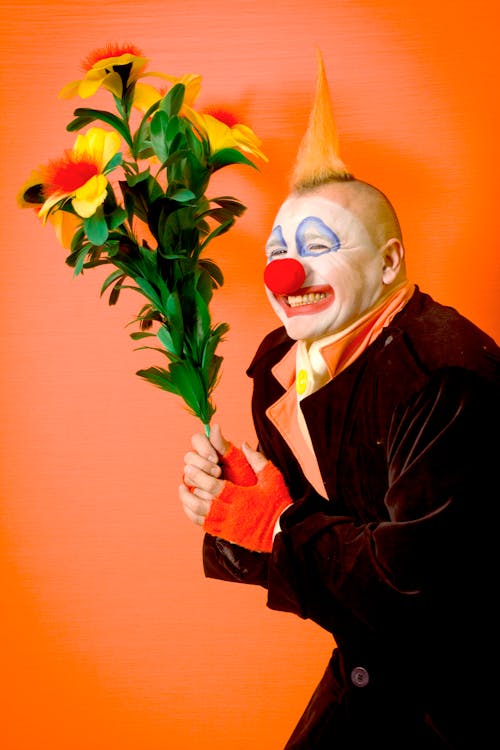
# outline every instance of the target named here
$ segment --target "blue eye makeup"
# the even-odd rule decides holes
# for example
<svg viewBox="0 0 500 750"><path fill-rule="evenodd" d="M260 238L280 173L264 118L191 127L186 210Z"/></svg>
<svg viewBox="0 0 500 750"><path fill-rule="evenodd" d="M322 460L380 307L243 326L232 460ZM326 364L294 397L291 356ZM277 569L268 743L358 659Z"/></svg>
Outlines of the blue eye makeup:
<svg viewBox="0 0 500 750"><path fill-rule="evenodd" d="M333 230L329 227L318 217L311 216L302 220L296 230L296 243L298 252L300 256L314 256L321 255L328 252L337 251L340 247L340 240Z"/></svg>
<svg viewBox="0 0 500 750"><path fill-rule="evenodd" d="M287 253L288 247L282 232L281 226L277 225L272 231L269 239L266 245L266 251L269 258L273 258Z"/></svg>

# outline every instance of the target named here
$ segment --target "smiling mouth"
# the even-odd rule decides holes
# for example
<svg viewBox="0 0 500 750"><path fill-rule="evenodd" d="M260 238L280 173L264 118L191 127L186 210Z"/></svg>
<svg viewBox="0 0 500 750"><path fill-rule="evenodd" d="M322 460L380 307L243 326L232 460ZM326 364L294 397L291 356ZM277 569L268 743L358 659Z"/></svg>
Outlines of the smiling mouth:
<svg viewBox="0 0 500 750"><path fill-rule="evenodd" d="M333 289L329 286L322 286L320 287L309 287L299 290L299 293L287 295L277 295L276 299L285 312L288 317L300 314L305 314L316 313L327 307L332 303L334 298Z"/></svg>
<svg viewBox="0 0 500 750"><path fill-rule="evenodd" d="M295 307L317 303L328 296L325 292L320 293L316 293L300 294L302 295L292 296L292 295L285 297L286 303L291 307Z"/></svg>

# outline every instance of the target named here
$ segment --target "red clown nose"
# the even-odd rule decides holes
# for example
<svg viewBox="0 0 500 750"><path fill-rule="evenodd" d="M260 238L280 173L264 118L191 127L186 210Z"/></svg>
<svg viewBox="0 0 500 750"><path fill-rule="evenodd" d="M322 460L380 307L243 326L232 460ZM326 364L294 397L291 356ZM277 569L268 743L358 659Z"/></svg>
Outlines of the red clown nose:
<svg viewBox="0 0 500 750"><path fill-rule="evenodd" d="M273 261L266 266L264 273L264 282L268 289L275 294L289 294L298 290L302 285L305 279L306 274L303 266L298 260L291 258L284 259Z"/></svg>

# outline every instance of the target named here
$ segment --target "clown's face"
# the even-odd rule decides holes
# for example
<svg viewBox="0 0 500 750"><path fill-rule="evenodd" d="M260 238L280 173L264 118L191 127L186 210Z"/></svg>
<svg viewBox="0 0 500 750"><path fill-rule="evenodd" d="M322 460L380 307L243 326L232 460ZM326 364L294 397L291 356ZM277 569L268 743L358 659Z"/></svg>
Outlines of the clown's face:
<svg viewBox="0 0 500 750"><path fill-rule="evenodd" d="M268 264L266 271L266 292L273 308L292 339L310 341L343 330L376 305L386 294L396 273L387 269L384 247L377 247L362 219L362 213L357 206L355 214L348 199L349 195L341 185L329 185L306 195L293 195L286 200L278 212L266 249ZM283 285L270 283L269 265L274 263L275 278L282 276L279 264L284 259L294 259L295 263L287 264L298 269L297 260L302 266L304 279L298 288L283 289ZM286 263L281 267L286 278Z"/></svg>

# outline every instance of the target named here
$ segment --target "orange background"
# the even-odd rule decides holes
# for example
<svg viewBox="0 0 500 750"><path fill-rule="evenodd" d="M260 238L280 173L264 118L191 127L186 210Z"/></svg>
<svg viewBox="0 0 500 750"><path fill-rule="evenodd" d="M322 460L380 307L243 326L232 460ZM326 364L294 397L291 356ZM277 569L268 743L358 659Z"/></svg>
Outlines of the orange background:
<svg viewBox="0 0 500 750"><path fill-rule="evenodd" d="M441 301L453 305L498 339L500 334L498 241L499 15L497 0L439 3L434 0L234 1L164 0L46 1L3 2L0 14L2 52L0 140L2 156L1 203L1 541L1 657L0 746L5 750L148 750L221 748L273 750L283 746L324 668L332 643L316 625L265 609L265 591L204 579L200 557L201 530L188 522L178 505L176 490L190 436L199 426L177 400L135 377L135 370L152 363L145 352L136 352L125 327L143 303L132 292L113 309L99 295L99 271L74 279L51 230L42 228L31 211L18 210L14 195L33 167L56 156L74 140L64 129L79 102L56 99L61 85L80 76L80 59L109 41L131 41L143 49L154 71L203 74L201 103L230 107L259 134L270 160L258 173L240 166L222 171L217 192L236 195L249 209L231 232L212 244L210 253L224 269L227 284L214 296L213 318L230 322L222 380L216 392L217 418L233 441L255 440L249 412L250 385L244 372L258 341L276 323L262 291L263 245L278 205L286 195L288 174L308 117L316 71L316 47L322 48L335 104L343 158L357 176L376 183L392 198L403 224L411 278Z"/></svg>

